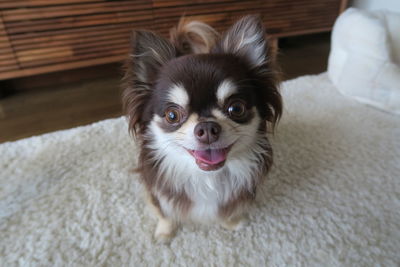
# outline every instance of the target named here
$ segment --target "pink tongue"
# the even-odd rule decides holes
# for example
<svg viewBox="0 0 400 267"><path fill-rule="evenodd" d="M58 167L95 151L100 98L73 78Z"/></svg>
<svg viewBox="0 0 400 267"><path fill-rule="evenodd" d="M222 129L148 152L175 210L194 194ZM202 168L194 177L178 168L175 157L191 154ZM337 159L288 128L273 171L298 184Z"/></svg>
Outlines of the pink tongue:
<svg viewBox="0 0 400 267"><path fill-rule="evenodd" d="M214 165L224 161L225 159L226 161L226 153L225 149L209 149L207 150L195 150L193 153L194 157L198 160L205 162L205 163Z"/></svg>

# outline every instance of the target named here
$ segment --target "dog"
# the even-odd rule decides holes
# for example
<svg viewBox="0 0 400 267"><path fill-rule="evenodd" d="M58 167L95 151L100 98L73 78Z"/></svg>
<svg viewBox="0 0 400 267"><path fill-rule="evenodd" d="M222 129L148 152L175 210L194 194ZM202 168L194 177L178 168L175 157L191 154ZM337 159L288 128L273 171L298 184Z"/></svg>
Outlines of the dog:
<svg viewBox="0 0 400 267"><path fill-rule="evenodd" d="M183 19L170 33L170 41L148 31L133 31L131 43L131 53L127 61L123 85L123 103L131 133L137 138L140 148L139 161L137 170L148 196L148 202L158 216L158 223L154 234L157 241L169 241L174 235L178 226L186 222L217 224L234 231L243 225L243 219L249 206L255 199L257 188L272 165L272 149L266 133L272 132L282 113L282 103L276 71L271 50L262 22L258 16L250 15L239 20L221 35L205 23Z"/></svg>

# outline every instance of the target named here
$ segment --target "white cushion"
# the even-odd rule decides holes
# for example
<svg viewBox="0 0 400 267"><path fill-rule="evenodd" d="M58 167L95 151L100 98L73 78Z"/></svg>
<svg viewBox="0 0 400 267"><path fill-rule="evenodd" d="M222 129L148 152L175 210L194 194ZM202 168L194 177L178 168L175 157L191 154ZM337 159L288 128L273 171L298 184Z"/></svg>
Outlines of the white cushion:
<svg viewBox="0 0 400 267"><path fill-rule="evenodd" d="M349 8L340 16L335 23L332 34L331 50L329 58L328 69L328 73L330 78L339 91L345 95L374 106L396 114L400 114L400 14L386 11L379 11L369 12L353 8Z"/></svg>

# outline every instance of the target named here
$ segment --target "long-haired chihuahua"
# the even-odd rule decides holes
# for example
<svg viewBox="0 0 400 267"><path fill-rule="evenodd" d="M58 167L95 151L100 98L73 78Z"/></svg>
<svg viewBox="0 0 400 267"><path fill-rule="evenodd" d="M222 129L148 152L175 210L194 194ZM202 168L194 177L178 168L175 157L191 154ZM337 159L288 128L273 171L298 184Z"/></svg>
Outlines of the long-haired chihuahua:
<svg viewBox="0 0 400 267"><path fill-rule="evenodd" d="M134 31L131 44L132 48L131 53L126 63L126 74L124 80L123 102L128 118L130 131L135 135L140 145L139 167L140 178L147 192L149 203L159 218L155 233L156 240L169 241L180 223L185 222L218 223L229 229L238 229L242 224L243 217L248 206L254 201L257 187L272 165L272 150L267 135L279 119L282 111L282 104L271 49L259 16L246 16L238 21L221 36L213 28L201 22L181 20L178 26L171 30L169 41L149 31Z"/></svg>

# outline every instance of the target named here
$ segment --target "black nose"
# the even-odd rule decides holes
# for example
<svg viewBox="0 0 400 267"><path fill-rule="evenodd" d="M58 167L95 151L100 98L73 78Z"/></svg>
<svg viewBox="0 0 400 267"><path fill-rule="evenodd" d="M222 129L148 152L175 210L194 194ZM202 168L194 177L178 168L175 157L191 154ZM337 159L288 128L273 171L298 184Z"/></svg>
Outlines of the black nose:
<svg viewBox="0 0 400 267"><path fill-rule="evenodd" d="M201 122L197 124L194 130L194 134L198 140L200 142L206 144L210 144L218 140L221 130L221 126L215 122L211 121L207 121L209 122Z"/></svg>

